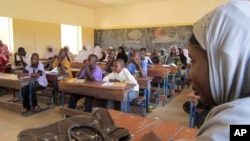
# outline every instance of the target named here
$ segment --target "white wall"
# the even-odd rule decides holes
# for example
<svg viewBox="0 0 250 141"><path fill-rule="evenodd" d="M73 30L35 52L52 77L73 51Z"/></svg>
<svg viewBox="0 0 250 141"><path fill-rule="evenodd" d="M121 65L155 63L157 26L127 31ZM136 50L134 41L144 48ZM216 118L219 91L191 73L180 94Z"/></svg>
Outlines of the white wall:
<svg viewBox="0 0 250 141"><path fill-rule="evenodd" d="M120 7L110 8L99 9L95 10L95 28L103 29L104 28L108 28L141 27L155 26L176 25L181 25L192 24L206 13L213 9L215 7L229 0L164 0L158 1L142 4L132 5Z"/></svg>
<svg viewBox="0 0 250 141"><path fill-rule="evenodd" d="M83 26L86 27L93 27L94 25L94 11L91 9L73 5L58 1L59 0L0 0L1 5L0 12L0 16L5 16L14 18L21 19L36 21L40 21L50 23L60 23Z"/></svg>

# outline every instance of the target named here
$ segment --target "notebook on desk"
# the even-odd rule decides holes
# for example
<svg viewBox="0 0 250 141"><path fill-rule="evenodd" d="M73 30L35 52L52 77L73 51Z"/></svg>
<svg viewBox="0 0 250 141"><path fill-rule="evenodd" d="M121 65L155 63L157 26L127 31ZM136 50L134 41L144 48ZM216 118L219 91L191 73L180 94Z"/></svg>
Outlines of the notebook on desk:
<svg viewBox="0 0 250 141"><path fill-rule="evenodd" d="M127 83L125 82L105 82L107 83L103 83L102 86L108 86L119 87L123 87L127 85Z"/></svg>

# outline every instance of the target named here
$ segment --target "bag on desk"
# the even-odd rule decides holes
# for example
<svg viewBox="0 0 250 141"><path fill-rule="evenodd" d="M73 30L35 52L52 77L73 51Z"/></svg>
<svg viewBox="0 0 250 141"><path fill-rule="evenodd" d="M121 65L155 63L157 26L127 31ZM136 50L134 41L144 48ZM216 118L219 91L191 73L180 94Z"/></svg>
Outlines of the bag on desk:
<svg viewBox="0 0 250 141"><path fill-rule="evenodd" d="M84 115L74 116L44 127L38 128L28 129L21 131L18 135L18 141L127 141L131 138L130 137L128 130L126 129L115 126L113 120L106 109L101 109L101 108L92 113L91 115L91 113Z"/></svg>

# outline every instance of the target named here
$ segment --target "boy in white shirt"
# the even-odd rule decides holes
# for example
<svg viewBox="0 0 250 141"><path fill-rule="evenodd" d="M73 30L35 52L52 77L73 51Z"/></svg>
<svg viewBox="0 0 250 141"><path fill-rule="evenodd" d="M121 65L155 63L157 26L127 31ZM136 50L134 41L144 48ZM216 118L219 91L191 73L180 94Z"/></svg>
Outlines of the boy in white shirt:
<svg viewBox="0 0 250 141"><path fill-rule="evenodd" d="M103 82L125 82L129 84L135 84L135 86L131 89L130 89L128 93L129 97L129 102L130 102L136 98L138 97L139 93L139 86L136 80L127 69L126 67L125 69L125 64L123 60L121 59L116 59L113 65L113 72L109 74L103 78ZM111 109L114 108L114 101L110 100L108 100L107 105L107 109ZM125 102L123 102L122 108L124 108L120 110L127 111L127 103ZM128 96L124 97L127 98L127 97Z"/></svg>

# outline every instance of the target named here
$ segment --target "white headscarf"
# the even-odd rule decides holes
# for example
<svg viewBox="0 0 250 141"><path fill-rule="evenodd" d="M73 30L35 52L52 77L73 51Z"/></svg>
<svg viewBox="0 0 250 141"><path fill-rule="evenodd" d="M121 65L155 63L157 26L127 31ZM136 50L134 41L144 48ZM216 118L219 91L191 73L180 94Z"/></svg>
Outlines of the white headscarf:
<svg viewBox="0 0 250 141"><path fill-rule="evenodd" d="M175 48L176 52L176 55L179 55L179 50L177 46L176 45L172 45L169 50L169 55L171 55L171 52L172 48Z"/></svg>
<svg viewBox="0 0 250 141"><path fill-rule="evenodd" d="M98 59L101 59L102 57L102 48L101 50L100 46L95 46L94 50L94 54L97 55Z"/></svg>
<svg viewBox="0 0 250 141"><path fill-rule="evenodd" d="M209 64L209 80L213 99L218 106L216 106L209 112L203 125L201 126L197 135L196 141L213 140L224 141L228 141L230 136L229 129L229 124L250 124L249 118L250 116L250 110L248 107L250 103L250 51L250 0L233 0L217 8L209 13L196 23L195 22L193 31L196 38L202 48L206 51Z"/></svg>
<svg viewBox="0 0 250 141"><path fill-rule="evenodd" d="M54 48L54 46L50 45L49 44L48 49L51 48L52 50L52 52L47 51L47 54L45 56L46 59L52 58L56 55L58 55L58 54Z"/></svg>
<svg viewBox="0 0 250 141"><path fill-rule="evenodd" d="M182 49L184 55L187 59L187 64L190 64L191 62L191 58L189 56L188 49Z"/></svg>
<svg viewBox="0 0 250 141"><path fill-rule="evenodd" d="M203 49L207 51L208 58L209 64L209 77L211 90L214 101L215 101L217 105L232 101L239 98L246 97L250 96L250 31L250 0L234 0L224 5L219 7L208 14L196 23L195 23L193 31L195 36L197 40L200 44Z"/></svg>

